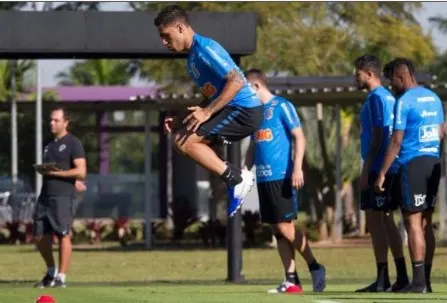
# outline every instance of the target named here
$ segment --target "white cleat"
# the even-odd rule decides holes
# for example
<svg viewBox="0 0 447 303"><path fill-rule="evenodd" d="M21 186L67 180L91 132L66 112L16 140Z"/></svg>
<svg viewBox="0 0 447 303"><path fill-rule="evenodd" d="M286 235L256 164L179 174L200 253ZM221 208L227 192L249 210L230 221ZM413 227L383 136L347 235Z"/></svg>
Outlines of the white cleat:
<svg viewBox="0 0 447 303"><path fill-rule="evenodd" d="M231 200L228 209L228 213L229 217L234 216L243 204L245 198L252 189L255 183L255 178L254 174L246 169L242 169L241 173L242 181L238 184L232 188L229 188L229 193Z"/></svg>

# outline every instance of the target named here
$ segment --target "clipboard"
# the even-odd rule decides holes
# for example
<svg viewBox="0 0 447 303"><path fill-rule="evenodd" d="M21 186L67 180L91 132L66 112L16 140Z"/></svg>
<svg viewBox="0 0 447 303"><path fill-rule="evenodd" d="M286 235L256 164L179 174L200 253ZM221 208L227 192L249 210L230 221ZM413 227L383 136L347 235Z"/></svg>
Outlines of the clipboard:
<svg viewBox="0 0 447 303"><path fill-rule="evenodd" d="M34 169L42 171L42 170L47 171L60 171L61 169L57 166L55 162L49 162L51 163L33 164Z"/></svg>

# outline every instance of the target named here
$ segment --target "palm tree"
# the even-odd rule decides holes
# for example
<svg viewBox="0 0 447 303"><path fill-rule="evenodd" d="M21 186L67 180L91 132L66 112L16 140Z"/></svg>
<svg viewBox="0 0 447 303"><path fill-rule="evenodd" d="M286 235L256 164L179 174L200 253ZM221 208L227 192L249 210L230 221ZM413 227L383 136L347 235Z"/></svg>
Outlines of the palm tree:
<svg viewBox="0 0 447 303"><path fill-rule="evenodd" d="M429 22L436 26L441 32L446 33L447 33L447 17L439 15L432 17L429 18Z"/></svg>
<svg viewBox="0 0 447 303"><path fill-rule="evenodd" d="M136 71L130 66L130 62L125 60L93 59L95 60L87 60L76 63L70 67L68 71L59 72L56 76L59 80L59 85L70 86L75 86L84 85L88 86L97 85L127 85Z"/></svg>
<svg viewBox="0 0 447 303"><path fill-rule="evenodd" d="M35 65L35 62L31 60L19 60L12 64L14 64L16 87L15 89L17 93L24 92L29 88L29 84L28 77ZM0 101L4 101L8 100L10 96L11 76L11 61L1 60L0 63Z"/></svg>

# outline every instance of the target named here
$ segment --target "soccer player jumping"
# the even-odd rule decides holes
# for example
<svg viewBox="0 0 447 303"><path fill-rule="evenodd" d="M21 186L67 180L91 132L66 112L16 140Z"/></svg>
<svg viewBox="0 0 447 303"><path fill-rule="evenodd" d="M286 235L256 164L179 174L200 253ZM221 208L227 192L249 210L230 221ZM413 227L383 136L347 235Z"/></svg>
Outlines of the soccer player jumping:
<svg viewBox="0 0 447 303"><path fill-rule="evenodd" d="M253 174L245 169L241 170L234 166L221 160L209 146L221 140L232 141L239 141L255 132L259 127L262 121L263 110L260 100L228 53L218 42L195 33L189 21L186 11L177 5L171 5L164 8L155 19L154 23L158 30L163 43L171 51L179 53L187 53L187 69L191 77L201 90L208 101L205 105L189 107L189 113L184 116L169 117L165 121L165 131L173 133L174 145L178 151L192 159L203 167L221 176L228 186L231 202L228 208L228 216L233 216L241 206L244 199L254 185L255 179Z"/></svg>

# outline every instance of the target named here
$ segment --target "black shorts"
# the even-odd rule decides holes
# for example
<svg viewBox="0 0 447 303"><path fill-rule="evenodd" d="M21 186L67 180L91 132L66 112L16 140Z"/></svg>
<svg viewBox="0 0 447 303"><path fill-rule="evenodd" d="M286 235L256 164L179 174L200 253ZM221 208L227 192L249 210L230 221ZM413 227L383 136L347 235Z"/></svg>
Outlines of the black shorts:
<svg viewBox="0 0 447 303"><path fill-rule="evenodd" d="M282 180L278 180L259 183L257 184L260 206L261 220L265 223L274 224L291 221L297 218L298 209L297 192L292 188L290 179L286 179Z"/></svg>
<svg viewBox="0 0 447 303"><path fill-rule="evenodd" d="M432 209L436 206L436 200L441 174L441 165L438 158L431 156L421 156L414 158L400 168L396 184L400 193L401 199L401 208L403 212L420 212Z"/></svg>
<svg viewBox="0 0 447 303"><path fill-rule="evenodd" d="M394 211L398 209L400 201L401 201L400 194L397 187L394 185L397 174L387 174L385 177L384 188L384 192L380 193L376 192L374 186L375 182L377 178L378 174L374 172L370 172L368 178L369 189L361 191L361 197L360 206L361 210L373 210L389 212L390 211Z"/></svg>
<svg viewBox="0 0 447 303"><path fill-rule="evenodd" d="M69 234L72 224L74 213L74 205L72 197L62 196L44 196L40 195L37 202L33 219L33 232L35 236L39 236L51 234L55 234L59 236L64 236Z"/></svg>
<svg viewBox="0 0 447 303"><path fill-rule="evenodd" d="M251 108L227 106L211 117L208 121L201 125L201 126L197 132L197 135L213 142L222 140L231 141L239 141L249 136L259 129L263 120L263 106L259 106Z"/></svg>

